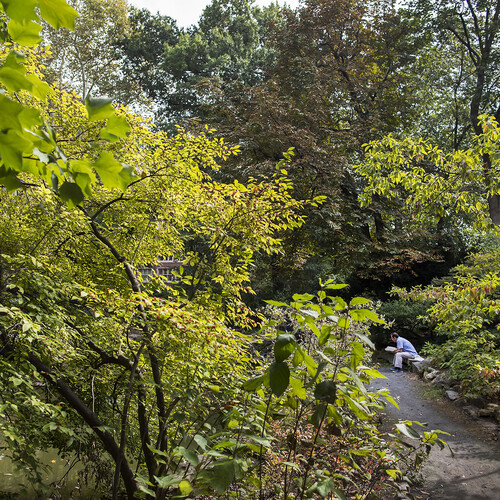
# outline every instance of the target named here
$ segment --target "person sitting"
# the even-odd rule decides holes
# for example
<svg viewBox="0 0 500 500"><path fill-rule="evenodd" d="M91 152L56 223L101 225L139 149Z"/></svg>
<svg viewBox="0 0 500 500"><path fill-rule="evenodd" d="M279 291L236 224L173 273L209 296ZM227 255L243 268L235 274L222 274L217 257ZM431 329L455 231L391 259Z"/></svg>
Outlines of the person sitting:
<svg viewBox="0 0 500 500"><path fill-rule="evenodd" d="M397 348L394 352L394 361L393 359L394 366L391 371L397 373L402 371L402 366L403 358L412 359L418 356L417 352L413 345L406 338L400 337L398 333L394 332L390 334L392 341L396 343Z"/></svg>

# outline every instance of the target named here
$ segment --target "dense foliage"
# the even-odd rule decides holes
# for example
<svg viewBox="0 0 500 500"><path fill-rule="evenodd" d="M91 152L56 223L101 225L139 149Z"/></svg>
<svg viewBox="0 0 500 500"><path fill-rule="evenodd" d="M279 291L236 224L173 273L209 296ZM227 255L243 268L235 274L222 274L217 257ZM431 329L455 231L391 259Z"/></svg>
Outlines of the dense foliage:
<svg viewBox="0 0 500 500"><path fill-rule="evenodd" d="M251 0L211 1L195 26L181 30L172 19L129 7L118 0L45 0L0 0L0 426L4 450L46 497L57 495L43 480L38 451L54 447L60 455L82 462L84 477L105 497L152 498L220 497L253 498L386 498L397 491L401 476L419 465L434 443L444 447L438 431L419 432L416 422L399 422L388 436L377 429L376 412L387 402L396 404L387 392L366 389L371 380L382 376L369 363L375 329L383 324L370 299L359 297L358 290L385 301L377 310L404 334L435 335L440 345L425 348L469 394L500 396L500 359L497 238L500 211L498 97L498 1L417 0L400 7L389 1L304 0L297 10L255 6ZM152 272L158 260L170 256L182 261L172 281ZM429 282L454 267L467 252L471 252L449 279ZM386 301L391 283L398 299ZM348 280L351 288L334 282ZM417 333L416 321L426 323Z"/></svg>

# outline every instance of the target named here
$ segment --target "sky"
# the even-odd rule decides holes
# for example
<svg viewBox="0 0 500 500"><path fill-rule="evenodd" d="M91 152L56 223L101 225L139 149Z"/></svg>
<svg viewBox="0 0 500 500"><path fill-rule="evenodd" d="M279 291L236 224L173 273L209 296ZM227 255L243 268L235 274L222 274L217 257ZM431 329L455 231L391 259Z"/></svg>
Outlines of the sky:
<svg viewBox="0 0 500 500"><path fill-rule="evenodd" d="M176 20L179 27L185 27L197 23L203 9L207 5L212 2L209 0L128 0L128 3L139 8L146 8L153 13L160 12L160 14L169 16ZM300 0L277 0L280 5L287 4L294 9L298 4ZM256 0L255 5L264 6L273 3L273 0Z"/></svg>

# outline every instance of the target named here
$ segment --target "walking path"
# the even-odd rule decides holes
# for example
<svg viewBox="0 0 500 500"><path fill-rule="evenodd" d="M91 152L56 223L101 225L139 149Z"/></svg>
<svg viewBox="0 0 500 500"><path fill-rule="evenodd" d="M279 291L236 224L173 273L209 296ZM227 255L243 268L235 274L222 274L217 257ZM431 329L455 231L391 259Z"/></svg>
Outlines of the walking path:
<svg viewBox="0 0 500 500"><path fill-rule="evenodd" d="M434 400L427 399L422 395L425 384L415 375L407 372L399 373L392 373L389 367L379 369L388 379L377 379L370 386L375 389L387 387L400 406L399 411L392 405L388 405L382 418L384 423L392 422L396 420L415 420L428 423L428 429L437 429L450 433L450 436L443 436L455 453L453 457L448 449L441 450L436 446L432 451L429 459L423 466L424 484L411 491L417 498L435 500L500 500L500 459L499 426L491 422L473 419L464 413L461 408L446 399Z"/></svg>

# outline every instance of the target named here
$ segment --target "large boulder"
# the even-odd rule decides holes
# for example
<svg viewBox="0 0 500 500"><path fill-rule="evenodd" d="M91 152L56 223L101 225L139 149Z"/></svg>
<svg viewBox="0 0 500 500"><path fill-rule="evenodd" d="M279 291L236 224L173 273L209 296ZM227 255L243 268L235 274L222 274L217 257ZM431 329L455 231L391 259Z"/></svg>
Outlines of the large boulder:
<svg viewBox="0 0 500 500"><path fill-rule="evenodd" d="M453 383L453 382L450 378L445 372L441 372L432 380L432 384L442 388L449 387L454 384Z"/></svg>
<svg viewBox="0 0 500 500"><path fill-rule="evenodd" d="M412 372L416 373L421 376L424 372L424 368L423 361L417 361L411 362L411 360L410 359L409 366L409 367Z"/></svg>
<svg viewBox="0 0 500 500"><path fill-rule="evenodd" d="M424 379L429 382L433 381L440 373L439 370L435 370L434 368L434 370L427 372L424 375Z"/></svg>

